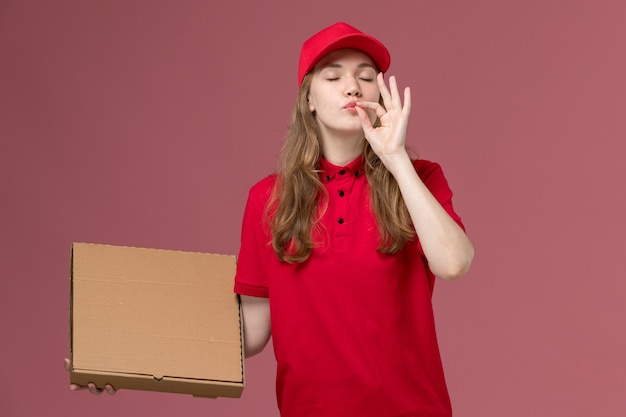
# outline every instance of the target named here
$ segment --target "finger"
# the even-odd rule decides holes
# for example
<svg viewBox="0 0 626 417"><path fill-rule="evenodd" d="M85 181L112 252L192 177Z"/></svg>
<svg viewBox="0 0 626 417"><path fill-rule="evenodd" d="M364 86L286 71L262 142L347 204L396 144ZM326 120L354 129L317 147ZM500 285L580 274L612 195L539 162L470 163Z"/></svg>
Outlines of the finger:
<svg viewBox="0 0 626 417"><path fill-rule="evenodd" d="M409 114L411 109L411 94L410 89L411 88L407 87L404 90L404 104L403 109L402 111L407 118Z"/></svg>
<svg viewBox="0 0 626 417"><path fill-rule="evenodd" d="M391 76L389 80L389 86L392 106L396 108L402 108L402 104L401 102L397 84L397 81L395 76Z"/></svg>
<svg viewBox="0 0 626 417"><path fill-rule="evenodd" d="M385 84L384 77L382 73L383 72L379 73L378 72L377 79L378 87L385 106L390 106L392 102L391 100L391 96L387 87Z"/></svg>
<svg viewBox="0 0 626 417"><path fill-rule="evenodd" d="M362 129L363 127L364 132L366 132L370 131L373 127L371 121L367 112L358 106L356 106L355 109L357 112L357 114L361 123Z"/></svg>
<svg viewBox="0 0 626 417"><path fill-rule="evenodd" d="M108 394L112 395L116 394L116 390L114 389L112 385L106 383L105 390Z"/></svg>
<svg viewBox="0 0 626 417"><path fill-rule="evenodd" d="M358 102L357 101L356 106L362 108L366 108L374 111L377 117L380 118L386 114L387 112L384 107L381 106L380 103L370 102Z"/></svg>
<svg viewBox="0 0 626 417"><path fill-rule="evenodd" d="M83 389L84 388L76 384L70 384L70 390L74 391L78 391Z"/></svg>
<svg viewBox="0 0 626 417"><path fill-rule="evenodd" d="M69 371L70 369L70 360L68 358L64 358L64 365L65 369Z"/></svg>
<svg viewBox="0 0 626 417"><path fill-rule="evenodd" d="M93 394L100 395L102 392L102 390L98 389L94 383L88 383L88 390Z"/></svg>

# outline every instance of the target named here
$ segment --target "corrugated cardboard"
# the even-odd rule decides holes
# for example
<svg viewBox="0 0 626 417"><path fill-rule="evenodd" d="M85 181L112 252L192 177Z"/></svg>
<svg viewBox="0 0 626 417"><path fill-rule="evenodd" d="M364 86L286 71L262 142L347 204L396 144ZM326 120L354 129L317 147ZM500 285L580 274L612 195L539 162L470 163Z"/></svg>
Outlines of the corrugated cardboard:
<svg viewBox="0 0 626 417"><path fill-rule="evenodd" d="M233 292L233 279L235 271L235 256L79 243L72 244L71 268L70 342L71 356L70 382L84 386L90 381L102 388L109 383L117 389L133 389L179 393L211 397L240 397L244 386L243 351L241 317L238 297Z"/></svg>

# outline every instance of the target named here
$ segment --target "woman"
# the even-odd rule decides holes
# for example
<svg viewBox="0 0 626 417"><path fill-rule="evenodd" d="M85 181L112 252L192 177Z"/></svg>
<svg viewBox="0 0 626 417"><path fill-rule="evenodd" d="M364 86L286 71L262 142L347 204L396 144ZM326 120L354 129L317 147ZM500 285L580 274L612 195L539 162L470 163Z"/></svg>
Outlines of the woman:
<svg viewBox="0 0 626 417"><path fill-rule="evenodd" d="M390 54L381 42L340 21L314 35L302 45L298 73L299 93L289 134L282 151L278 172L252 186L244 214L235 288L242 299L246 356L261 352L271 336L277 361L277 398L282 417L333 416L451 416L451 408L437 344L431 301L434 276L452 280L468 272L473 256L473 248L451 203L452 194L439 165L425 160L411 160L404 144L411 103L410 89L406 88L402 99L393 75L386 86L382 74L389 68Z"/></svg>

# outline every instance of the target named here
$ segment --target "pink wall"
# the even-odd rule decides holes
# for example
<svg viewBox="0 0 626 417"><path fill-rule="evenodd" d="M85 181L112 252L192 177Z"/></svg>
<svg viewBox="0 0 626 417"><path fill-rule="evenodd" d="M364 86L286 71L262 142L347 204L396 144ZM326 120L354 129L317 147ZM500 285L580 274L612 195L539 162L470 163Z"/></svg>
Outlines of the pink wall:
<svg viewBox="0 0 626 417"><path fill-rule="evenodd" d="M456 194L456 203L478 251L471 274L456 283L439 282L435 297L442 353L457 417L626 416L626 357L624 268L626 117L625 3L621 1L405 1L402 5L366 0L355 3L321 0L305 6L302 2L105 1L4 1L0 3L0 259L1 277L0 328L2 332L3 376L0 380L0 416L62 415L99 417L112 415L277 416L273 391L274 363L271 349L246 363L248 383L242 399L199 400L187 396L123 391L112 397L70 392L62 361L68 354L69 247L72 240L223 253L238 251L239 223L249 185L273 169L296 93L296 66L300 43L316 30L341 19L377 36L391 48L392 73L413 89L414 102L409 142L425 158L441 162Z"/></svg>

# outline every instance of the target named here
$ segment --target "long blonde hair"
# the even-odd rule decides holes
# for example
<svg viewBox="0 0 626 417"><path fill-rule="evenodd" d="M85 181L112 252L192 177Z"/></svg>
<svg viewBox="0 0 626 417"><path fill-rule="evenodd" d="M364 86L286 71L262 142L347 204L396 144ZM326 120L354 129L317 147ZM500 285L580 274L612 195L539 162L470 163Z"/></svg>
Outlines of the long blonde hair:
<svg viewBox="0 0 626 417"><path fill-rule="evenodd" d="M316 244L312 237L312 231L319 226L319 221L325 209L328 195L319 177L319 161L321 154L318 125L308 105L308 95L311 83L311 73L304 77L292 115L292 122L280 155L276 184L266 210L267 220L270 226L273 249L280 260L289 263L298 263L307 260ZM370 197L380 236L378 251L385 253L394 253L401 249L407 241L414 239L415 233L406 207L397 183L391 174L365 140L363 149L365 173L370 186Z"/></svg>

